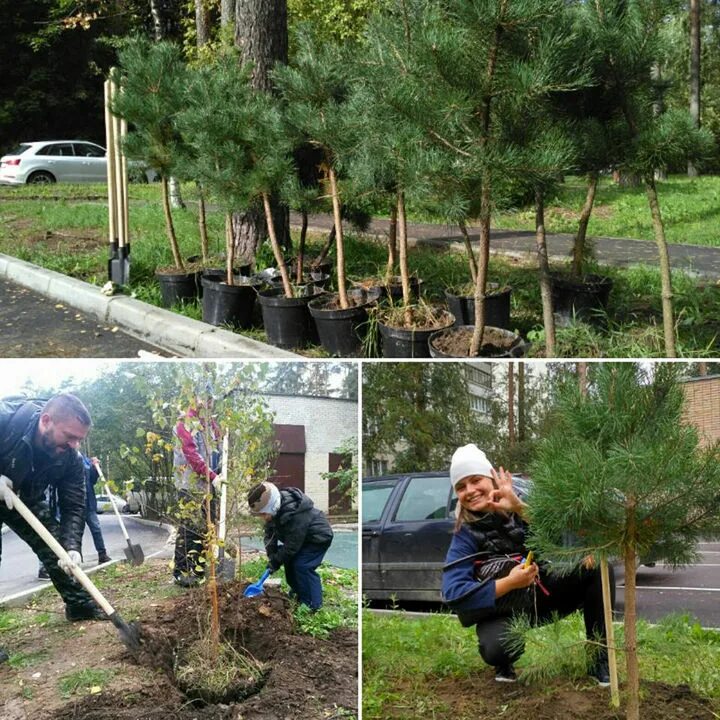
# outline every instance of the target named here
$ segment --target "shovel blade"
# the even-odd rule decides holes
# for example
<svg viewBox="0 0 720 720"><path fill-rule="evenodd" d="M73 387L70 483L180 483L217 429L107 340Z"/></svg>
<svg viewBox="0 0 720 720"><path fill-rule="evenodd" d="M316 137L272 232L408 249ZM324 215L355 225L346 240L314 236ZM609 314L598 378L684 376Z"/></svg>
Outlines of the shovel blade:
<svg viewBox="0 0 720 720"><path fill-rule="evenodd" d="M136 622L127 623L119 615L115 612L108 616L111 621L118 631L120 639L131 653L135 656L141 649L141 644L140 627Z"/></svg>
<svg viewBox="0 0 720 720"><path fill-rule="evenodd" d="M129 564L133 566L138 566L143 564L144 560L144 552L139 544L129 544L127 548L124 549L125 556Z"/></svg>

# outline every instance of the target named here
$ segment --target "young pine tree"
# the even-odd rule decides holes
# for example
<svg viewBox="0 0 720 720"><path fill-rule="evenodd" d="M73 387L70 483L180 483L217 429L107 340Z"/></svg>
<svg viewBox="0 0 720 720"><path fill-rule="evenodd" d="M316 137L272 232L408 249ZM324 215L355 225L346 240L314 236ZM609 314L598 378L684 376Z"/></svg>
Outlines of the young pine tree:
<svg viewBox="0 0 720 720"><path fill-rule="evenodd" d="M533 546L544 559L577 562L590 553L600 559L621 558L625 568L625 649L627 669L627 720L639 719L639 683L635 573L640 558L651 551L672 565L684 565L697 559L697 540L720 536L720 447L700 449L696 432L683 416L684 392L679 380L681 368L674 364L657 364L649 368L633 363L604 363L590 367L588 389L585 395L574 377L562 383L557 394L552 429L539 446L531 471L535 483L529 499ZM578 540L571 548L562 542L568 531Z"/></svg>

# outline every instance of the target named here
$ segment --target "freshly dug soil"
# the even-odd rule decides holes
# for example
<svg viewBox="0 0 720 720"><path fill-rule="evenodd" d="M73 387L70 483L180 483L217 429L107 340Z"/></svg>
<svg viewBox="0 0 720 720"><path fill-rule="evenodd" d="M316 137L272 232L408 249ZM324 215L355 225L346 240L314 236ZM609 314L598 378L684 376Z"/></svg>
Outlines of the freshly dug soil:
<svg viewBox="0 0 720 720"><path fill-rule="evenodd" d="M250 655L265 665L267 671L257 693L241 701L207 705L189 699L175 685L174 671L176 656L198 637L199 628L208 625L209 610L205 589L195 590L154 607L142 621L143 648L137 659L139 664L153 670L162 669L164 674L155 673L150 682L132 684L124 690L87 696L53 715L56 720L192 720L240 720L247 717L256 720L282 720L293 718L325 720L341 711L354 716L357 712L357 674L358 660L357 631L353 629L338 629L326 641L296 632L287 598L274 588L267 588L265 595L254 598L242 598L245 584L235 582L220 587L221 637L240 652Z"/></svg>
<svg viewBox="0 0 720 720"><path fill-rule="evenodd" d="M468 357L472 336L472 328L464 328L449 332L433 340L433 346L444 354L456 357ZM515 340L491 327L485 327L479 355L484 356L495 356L509 351L515 344Z"/></svg>
<svg viewBox="0 0 720 720"><path fill-rule="evenodd" d="M479 677L458 679L448 678L426 678L424 685L433 696L450 709L447 716L460 719L488 720L500 717L527 718L534 720L625 720L624 701L619 709L611 708L609 700L609 688L583 687L583 683L560 680L550 681L540 688L537 684L525 685L521 683L510 685L495 682L492 674L488 672ZM712 710L710 702L694 693L686 685L670 686L662 683L648 682L641 686L641 718L648 720L711 720L717 716ZM397 717L392 707L385 707L386 718Z"/></svg>

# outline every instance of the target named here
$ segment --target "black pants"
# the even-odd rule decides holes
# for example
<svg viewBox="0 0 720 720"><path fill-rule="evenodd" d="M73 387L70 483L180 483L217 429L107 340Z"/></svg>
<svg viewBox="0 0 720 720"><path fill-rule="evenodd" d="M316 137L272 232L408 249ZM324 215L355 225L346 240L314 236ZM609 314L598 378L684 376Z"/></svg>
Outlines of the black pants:
<svg viewBox="0 0 720 720"><path fill-rule="evenodd" d="M178 494L178 504L174 514L174 519L177 524L177 534L174 555L174 576L193 576L200 577L204 575L204 563L199 561L199 557L204 557L208 530L206 504L208 499L203 493L181 490ZM211 517L215 518L215 501L211 499L210 504Z"/></svg>
<svg viewBox="0 0 720 720"><path fill-rule="evenodd" d="M54 553L16 510L8 510L4 503L0 501L0 529L5 523L23 540L30 546L46 569L53 584L67 605L75 606L88 604L94 605L92 598L81 586L73 581L58 565L58 559ZM57 520L46 503L39 503L28 508L57 539L59 535L59 526ZM0 560L2 551L0 534Z"/></svg>
<svg viewBox="0 0 720 720"><path fill-rule="evenodd" d="M599 568L591 570L580 568L571 574L563 576L541 574L541 581L550 594L546 596L538 587L536 591L537 603L537 616L533 611L530 617L531 623L537 626L547 624L552 620L553 615L566 616L579 609L583 611L587 639L606 640L606 635L602 597L601 574ZM525 648L514 642L512 649L507 646L509 629L513 619L513 615L496 615L477 623L476 628L480 655L487 664L497 667L508 665L518 660ZM615 603L615 584L613 568L609 566L612 607Z"/></svg>

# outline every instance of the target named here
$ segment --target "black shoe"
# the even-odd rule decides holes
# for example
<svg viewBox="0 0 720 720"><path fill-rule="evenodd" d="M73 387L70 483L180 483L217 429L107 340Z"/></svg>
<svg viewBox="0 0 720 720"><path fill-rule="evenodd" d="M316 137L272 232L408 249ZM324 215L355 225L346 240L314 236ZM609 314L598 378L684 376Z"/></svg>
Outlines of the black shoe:
<svg viewBox="0 0 720 720"><path fill-rule="evenodd" d="M173 574L173 580L175 584L181 587L188 588L197 587L200 583L200 579L193 575Z"/></svg>
<svg viewBox="0 0 720 720"><path fill-rule="evenodd" d="M2 664L9 660L9 656L8 652L4 649L0 647L0 664Z"/></svg>
<svg viewBox="0 0 720 720"><path fill-rule="evenodd" d="M109 619L106 613L99 607L93 603L86 603L75 605L66 604L65 609L65 616L68 621L75 622L89 620L94 620L105 621Z"/></svg>
<svg viewBox="0 0 720 720"><path fill-rule="evenodd" d="M515 672L514 668L512 664L504 666L496 667L495 682L513 683L517 681L517 676Z"/></svg>
<svg viewBox="0 0 720 720"><path fill-rule="evenodd" d="M102 552L98 554L98 564L103 564L111 561L111 559L107 554L106 552Z"/></svg>
<svg viewBox="0 0 720 720"><path fill-rule="evenodd" d="M610 684L610 679L607 652L600 652L593 663L590 667L588 673L601 687L608 687Z"/></svg>
<svg viewBox="0 0 720 720"><path fill-rule="evenodd" d="M39 569L38 574L38 579L51 579L47 570L44 566Z"/></svg>

